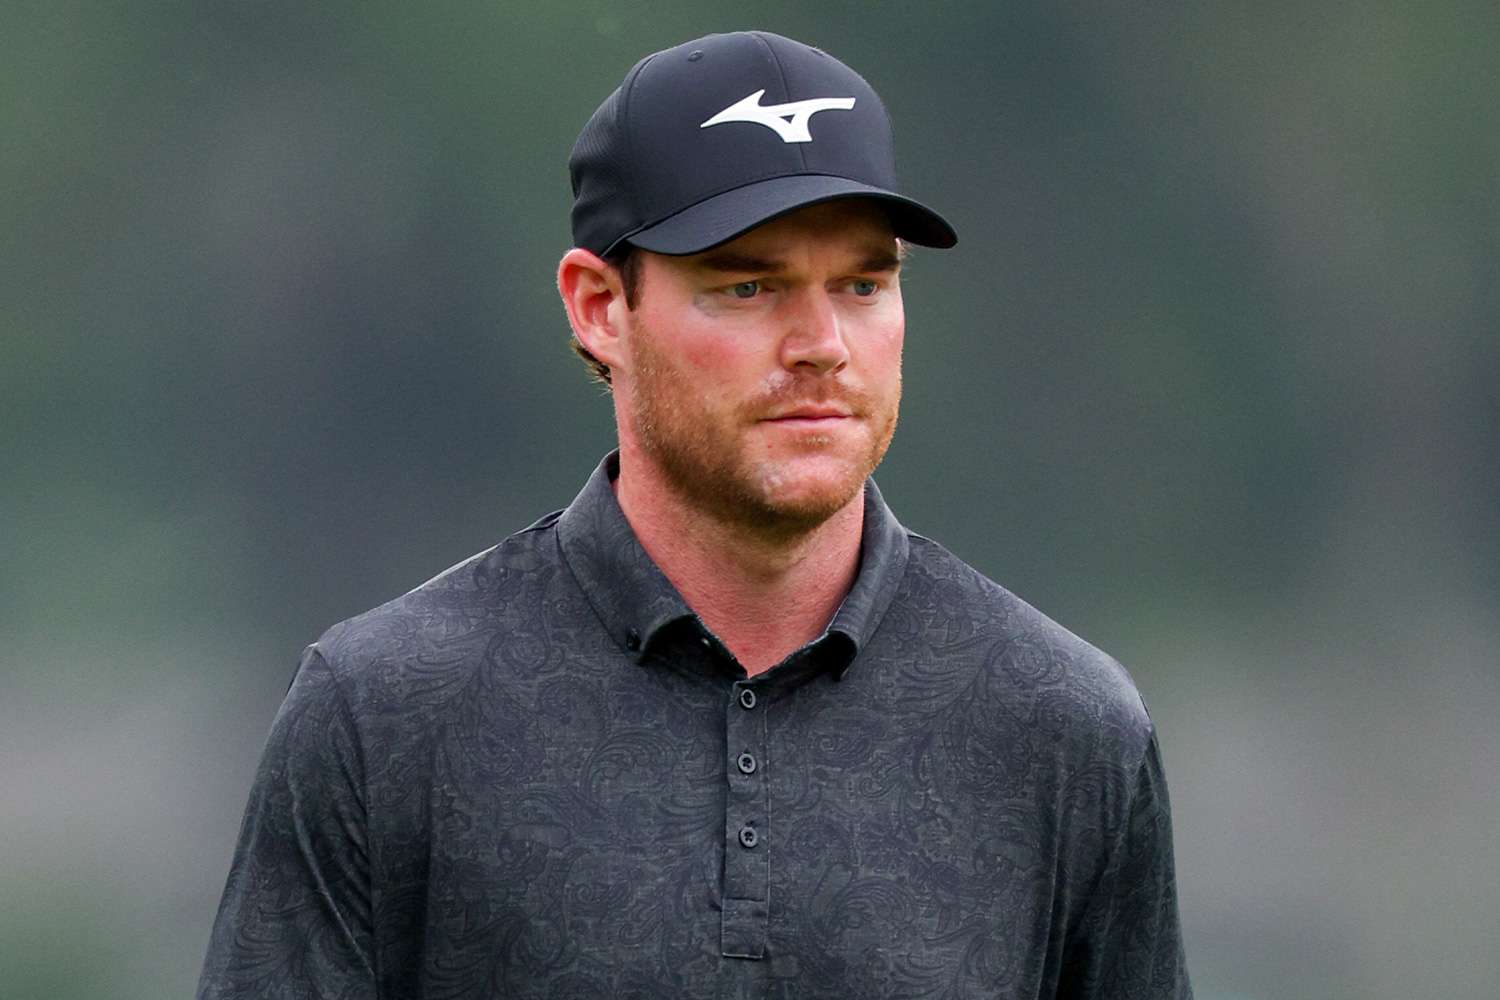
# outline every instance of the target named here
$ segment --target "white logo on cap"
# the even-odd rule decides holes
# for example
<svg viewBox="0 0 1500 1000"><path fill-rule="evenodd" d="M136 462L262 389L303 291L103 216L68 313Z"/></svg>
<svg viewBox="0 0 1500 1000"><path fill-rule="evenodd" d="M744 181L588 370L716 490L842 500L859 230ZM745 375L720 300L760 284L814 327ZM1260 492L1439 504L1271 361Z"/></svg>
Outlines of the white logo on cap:
<svg viewBox="0 0 1500 1000"><path fill-rule="evenodd" d="M821 111L853 109L856 98L819 98L762 107L760 100L766 90L761 89L722 110L701 124L700 128L731 122L744 122L762 125L776 132L785 143L812 142L808 122L812 115Z"/></svg>

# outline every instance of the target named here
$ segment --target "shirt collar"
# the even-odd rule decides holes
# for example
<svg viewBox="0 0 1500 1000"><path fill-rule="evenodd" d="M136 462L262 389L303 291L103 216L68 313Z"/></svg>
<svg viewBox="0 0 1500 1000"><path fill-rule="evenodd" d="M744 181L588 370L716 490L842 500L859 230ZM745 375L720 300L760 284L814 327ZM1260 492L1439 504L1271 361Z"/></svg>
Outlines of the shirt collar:
<svg viewBox="0 0 1500 1000"><path fill-rule="evenodd" d="M612 485L620 470L617 450L604 457L572 504L558 518L558 536L564 559L613 640L639 663L643 661L660 630L696 615L641 546L618 503ZM842 648L831 664L836 678L842 678L875 631L893 599L907 564L909 545L906 532L888 508L873 480L867 480L864 489L864 519L860 567L855 581L818 644L834 636L843 636Z"/></svg>

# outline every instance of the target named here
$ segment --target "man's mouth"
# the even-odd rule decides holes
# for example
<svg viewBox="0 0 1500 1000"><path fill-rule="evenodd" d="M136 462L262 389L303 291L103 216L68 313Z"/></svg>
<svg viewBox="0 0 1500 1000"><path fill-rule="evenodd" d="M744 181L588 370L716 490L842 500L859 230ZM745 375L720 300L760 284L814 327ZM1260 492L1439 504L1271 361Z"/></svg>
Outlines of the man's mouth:
<svg viewBox="0 0 1500 1000"><path fill-rule="evenodd" d="M810 405L795 408L778 413L765 419L772 422L796 424L813 424L838 421L849 418L853 414L848 410L834 405Z"/></svg>

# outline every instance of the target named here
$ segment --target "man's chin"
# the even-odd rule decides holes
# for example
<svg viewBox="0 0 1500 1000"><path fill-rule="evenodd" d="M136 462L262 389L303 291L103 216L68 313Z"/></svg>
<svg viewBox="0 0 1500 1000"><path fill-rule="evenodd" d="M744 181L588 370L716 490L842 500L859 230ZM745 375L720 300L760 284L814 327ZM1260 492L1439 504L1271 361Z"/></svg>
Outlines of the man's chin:
<svg viewBox="0 0 1500 1000"><path fill-rule="evenodd" d="M815 461L804 459L764 463L755 471L753 492L757 495L760 519L779 523L782 529L811 530L841 511L860 495L867 475L862 464L837 460L824 455Z"/></svg>

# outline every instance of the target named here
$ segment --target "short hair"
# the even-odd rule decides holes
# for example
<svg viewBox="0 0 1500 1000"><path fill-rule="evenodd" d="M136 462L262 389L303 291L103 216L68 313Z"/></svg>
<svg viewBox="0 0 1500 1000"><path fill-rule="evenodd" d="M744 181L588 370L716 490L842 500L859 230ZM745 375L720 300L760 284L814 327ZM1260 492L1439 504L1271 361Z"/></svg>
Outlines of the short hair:
<svg viewBox="0 0 1500 1000"><path fill-rule="evenodd" d="M638 305L643 277L643 253L627 243L623 255L615 256L607 261L619 270L627 307L633 311ZM612 388L609 367L593 355L574 334L570 341L571 348L583 361L589 370L591 378L608 388Z"/></svg>

